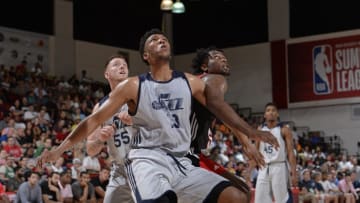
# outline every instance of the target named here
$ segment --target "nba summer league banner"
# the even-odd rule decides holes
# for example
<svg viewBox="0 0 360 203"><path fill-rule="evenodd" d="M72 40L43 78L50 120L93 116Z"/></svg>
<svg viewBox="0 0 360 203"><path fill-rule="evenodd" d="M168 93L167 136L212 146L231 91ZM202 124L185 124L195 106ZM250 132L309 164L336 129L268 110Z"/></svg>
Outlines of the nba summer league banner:
<svg viewBox="0 0 360 203"><path fill-rule="evenodd" d="M315 105L320 105L346 103L352 103L359 102L360 90L360 34L357 35L319 40L288 44L287 48L288 52L288 74L289 96L289 105L296 103L311 103Z"/></svg>

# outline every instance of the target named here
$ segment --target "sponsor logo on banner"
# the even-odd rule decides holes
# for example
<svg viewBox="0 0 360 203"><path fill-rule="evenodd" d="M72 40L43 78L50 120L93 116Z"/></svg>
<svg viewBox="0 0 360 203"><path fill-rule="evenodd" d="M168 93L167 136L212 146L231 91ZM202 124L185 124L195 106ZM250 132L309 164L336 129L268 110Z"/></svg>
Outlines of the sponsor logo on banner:
<svg viewBox="0 0 360 203"><path fill-rule="evenodd" d="M332 47L329 45L322 45L318 46L313 47L313 86L315 95L329 94L333 92L334 84L333 70L332 59Z"/></svg>
<svg viewBox="0 0 360 203"><path fill-rule="evenodd" d="M355 35L298 42L294 43L289 43L287 47L288 53L288 65L289 103L291 107L298 107L316 105L315 106L350 103L360 103L360 31L359 34Z"/></svg>

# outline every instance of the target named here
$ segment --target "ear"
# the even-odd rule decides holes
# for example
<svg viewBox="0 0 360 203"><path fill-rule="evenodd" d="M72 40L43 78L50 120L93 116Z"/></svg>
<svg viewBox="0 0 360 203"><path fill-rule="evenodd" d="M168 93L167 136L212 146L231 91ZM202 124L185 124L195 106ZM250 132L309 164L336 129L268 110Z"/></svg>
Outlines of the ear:
<svg viewBox="0 0 360 203"><path fill-rule="evenodd" d="M104 75L105 79L108 79L109 77L109 75L107 71L103 73L105 74Z"/></svg>
<svg viewBox="0 0 360 203"><path fill-rule="evenodd" d="M143 58L146 62L148 60L149 56L150 55L146 52L144 52L143 54Z"/></svg>
<svg viewBox="0 0 360 203"><path fill-rule="evenodd" d="M200 70L204 70L202 71L206 72L208 71L208 68L206 64L202 64L200 68L202 69Z"/></svg>

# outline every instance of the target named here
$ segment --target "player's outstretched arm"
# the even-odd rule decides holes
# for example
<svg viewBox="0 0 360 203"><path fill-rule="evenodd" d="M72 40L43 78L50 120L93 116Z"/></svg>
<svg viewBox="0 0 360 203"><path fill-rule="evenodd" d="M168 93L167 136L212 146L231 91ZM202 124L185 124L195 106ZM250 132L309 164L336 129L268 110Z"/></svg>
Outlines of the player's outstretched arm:
<svg viewBox="0 0 360 203"><path fill-rule="evenodd" d="M249 139L261 141L271 144L276 148L280 147L275 137L271 133L263 131L256 130L251 127L247 122L242 119L224 99L224 95L226 91L227 86L226 80L223 75L213 74L203 82L202 80L190 74L186 74L191 85L193 91L193 95L197 100L208 108L215 116L232 129L236 129L247 136Z"/></svg>
<svg viewBox="0 0 360 203"><path fill-rule="evenodd" d="M116 113L118 109L126 103L130 101L136 101L137 99L138 86L139 82L137 77L132 77L118 84L111 94L109 98L97 111L86 118L82 121L78 125L57 148L50 151L46 151L40 156L38 160L38 164L41 165L46 162L54 161L63 154L63 152L69 149L77 143L83 140L89 135L99 126L109 118Z"/></svg>

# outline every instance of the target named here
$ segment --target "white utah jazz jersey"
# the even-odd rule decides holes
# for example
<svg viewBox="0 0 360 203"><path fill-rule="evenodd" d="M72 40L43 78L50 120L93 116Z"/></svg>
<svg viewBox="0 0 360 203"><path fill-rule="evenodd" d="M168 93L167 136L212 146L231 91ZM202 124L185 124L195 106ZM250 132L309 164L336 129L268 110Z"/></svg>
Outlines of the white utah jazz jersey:
<svg viewBox="0 0 360 203"><path fill-rule="evenodd" d="M263 155L264 157L265 163L280 162L286 161L287 160L286 153L286 147L284 139L281 133L282 124L278 124L277 126L271 129L270 129L265 125L263 126L261 130L266 131L270 131L276 138L279 144L279 149L277 150L270 144L262 142L260 142L260 151Z"/></svg>
<svg viewBox="0 0 360 203"><path fill-rule="evenodd" d="M162 82L154 81L149 72L138 77L140 81L137 109L133 116L133 129L132 148L159 148L174 155L183 156L188 152L191 140L190 123L191 103L192 93L188 82L184 73L173 70L172 77L169 81Z"/></svg>
<svg viewBox="0 0 360 203"><path fill-rule="evenodd" d="M119 112L128 111L128 107L125 103L122 107L116 114L104 123L104 125L114 125L116 129L115 134L112 139L107 140L108 151L111 158L120 164L123 164L127 153L128 152L130 147L131 133L131 126L128 126L121 121L118 117ZM107 102L108 96L106 96L99 102L99 106L100 106L105 102Z"/></svg>

